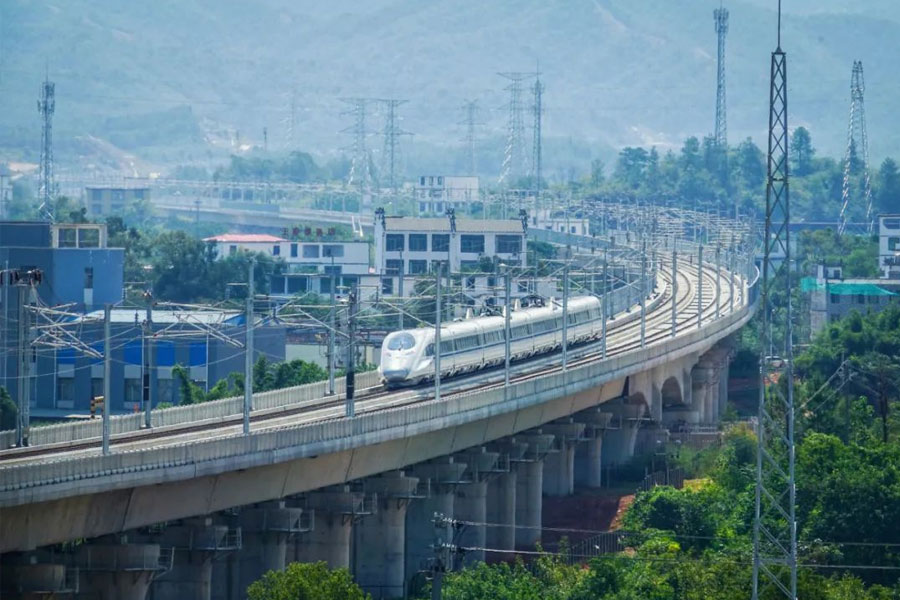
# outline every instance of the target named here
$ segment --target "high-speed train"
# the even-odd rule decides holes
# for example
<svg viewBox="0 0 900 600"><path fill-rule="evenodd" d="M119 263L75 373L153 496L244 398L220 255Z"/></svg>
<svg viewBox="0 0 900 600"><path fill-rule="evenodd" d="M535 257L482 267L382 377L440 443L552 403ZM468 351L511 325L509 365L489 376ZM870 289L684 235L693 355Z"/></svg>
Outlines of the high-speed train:
<svg viewBox="0 0 900 600"><path fill-rule="evenodd" d="M441 326L441 377L470 372L505 363L505 316L490 316L449 323ZM389 387L411 386L433 378L435 374L434 327L394 331L383 340L379 370L383 383ZM551 306L518 310L510 315L510 346L511 360L529 357L554 350L562 346L562 331L563 311L560 305L551 302ZM567 309L568 331L567 342L572 344L599 338L602 330L600 301L594 295L569 298Z"/></svg>

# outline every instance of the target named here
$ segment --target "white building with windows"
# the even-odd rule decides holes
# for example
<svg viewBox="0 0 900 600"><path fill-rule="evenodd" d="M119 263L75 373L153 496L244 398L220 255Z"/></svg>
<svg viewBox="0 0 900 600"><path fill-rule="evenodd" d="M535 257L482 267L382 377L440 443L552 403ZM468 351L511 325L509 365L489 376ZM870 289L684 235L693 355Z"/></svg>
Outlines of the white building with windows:
<svg viewBox="0 0 900 600"><path fill-rule="evenodd" d="M449 262L451 272L458 273L467 270L476 270L480 259L495 257L512 266L526 266L526 235L522 220L482 220L445 217L441 218L375 217L375 268L377 273L418 275L432 272L436 262Z"/></svg>
<svg viewBox="0 0 900 600"><path fill-rule="evenodd" d="M879 267L882 279L900 279L900 214L885 214L879 216Z"/></svg>
<svg viewBox="0 0 900 600"><path fill-rule="evenodd" d="M289 295L308 292L324 294L330 293L332 276L336 278L336 286L350 286L358 282L360 277L374 272L370 265L370 244L366 242L326 241L292 241L281 237L265 234L223 234L203 239L208 243L214 244L217 257L222 258L244 251L263 254L282 259L287 265L287 272L273 279L271 293L275 295Z"/></svg>
<svg viewBox="0 0 900 600"><path fill-rule="evenodd" d="M461 176L421 175L413 187L414 194L420 214L444 214L448 207L467 212L470 204L479 200L479 178L475 176Z"/></svg>

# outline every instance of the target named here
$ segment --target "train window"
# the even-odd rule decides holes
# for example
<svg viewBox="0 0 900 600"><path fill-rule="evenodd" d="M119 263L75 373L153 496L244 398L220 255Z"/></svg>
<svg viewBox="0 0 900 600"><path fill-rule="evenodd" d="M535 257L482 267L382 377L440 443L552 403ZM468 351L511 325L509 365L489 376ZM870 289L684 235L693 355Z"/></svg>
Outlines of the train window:
<svg viewBox="0 0 900 600"><path fill-rule="evenodd" d="M425 356L433 356L434 354L434 344L432 343L427 346L425 352Z"/></svg>
<svg viewBox="0 0 900 600"><path fill-rule="evenodd" d="M454 342L451 340L447 341L441 341L441 354L448 354L454 352Z"/></svg>
<svg viewBox="0 0 900 600"><path fill-rule="evenodd" d="M410 333L398 333L390 338L388 342L388 350L407 350L413 348L415 345L415 339Z"/></svg>

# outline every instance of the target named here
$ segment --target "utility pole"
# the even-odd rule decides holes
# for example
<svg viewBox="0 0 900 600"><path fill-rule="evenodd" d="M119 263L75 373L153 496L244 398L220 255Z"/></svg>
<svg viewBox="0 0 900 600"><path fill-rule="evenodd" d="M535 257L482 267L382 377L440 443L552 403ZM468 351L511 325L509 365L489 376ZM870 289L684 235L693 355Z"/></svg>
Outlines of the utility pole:
<svg viewBox="0 0 900 600"><path fill-rule="evenodd" d="M525 171L524 126L524 108L522 100L522 84L524 80L530 77L531 73L510 72L498 74L511 82L505 89L510 93L509 102L506 107L508 111L507 126L507 142L501 172L498 183L502 185L508 185L511 179L521 176Z"/></svg>
<svg viewBox="0 0 900 600"><path fill-rule="evenodd" d="M42 119L41 152L39 170L39 186L38 195L41 203L39 209L40 214L43 219L52 223L54 220L53 207L53 199L55 192L53 172L54 168L52 142L52 118L55 111L55 84L49 81L47 76L41 87L41 96L37 103L37 107Z"/></svg>
<svg viewBox="0 0 900 600"><path fill-rule="evenodd" d="M248 282L245 312L245 363L243 421L243 434L247 436L250 432L250 413L252 409L253 379L254 343L254 302L255 288L254 283L255 257L251 255L248 270Z"/></svg>
<svg viewBox="0 0 900 600"><path fill-rule="evenodd" d="M30 316L27 306L31 301L32 289L29 284L19 283L18 292L18 355L19 359L17 388L18 394L17 445L21 447L29 445L31 376L31 347L29 343L30 335Z"/></svg>
<svg viewBox="0 0 900 600"><path fill-rule="evenodd" d="M443 268L442 263L438 262L437 266L436 281L436 309L434 342L435 346L434 354L435 374L434 380L435 384L435 400L440 402L441 396L441 335L441 280Z"/></svg>
<svg viewBox="0 0 900 600"><path fill-rule="evenodd" d="M697 286L698 290L697 293L697 321L698 329L702 324L703 300L703 281L702 277L703 273L703 248L702 244L698 244L698 266Z"/></svg>
<svg viewBox="0 0 900 600"><path fill-rule="evenodd" d="M362 195L370 188L371 180L371 175L369 167L369 156L366 144L366 138L368 134L366 126L366 114L368 99L364 98L346 98L341 100L350 105L350 109L342 114L352 116L354 122L352 126L341 131L353 136L353 142L350 148L352 155L352 161L347 181L347 186L357 186L360 194L360 206L362 202Z"/></svg>
<svg viewBox="0 0 900 600"><path fill-rule="evenodd" d="M721 265L720 246L717 240L715 252L715 264L716 270L715 291L716 289L715 298L715 317L719 319L720 313L720 297L721 285L720 281L721 271Z"/></svg>
<svg viewBox="0 0 900 600"><path fill-rule="evenodd" d="M854 61L851 79L851 103L849 120L847 149L845 153L842 191L842 205L839 218L839 234L843 235L849 218L850 186L853 167L852 162L854 150L861 153L863 173L863 200L865 204L867 232L871 234L874 226L874 221L869 169L868 145L864 103L865 84L864 79L863 65L861 61Z"/></svg>
<svg viewBox="0 0 900 600"><path fill-rule="evenodd" d="M607 321L609 313L608 308L608 244L604 248L602 280L601 325L601 358L605 359L607 355Z"/></svg>
<svg viewBox="0 0 900 600"><path fill-rule="evenodd" d="M111 342L111 313L112 305L108 303L104 305L104 381L103 388L104 392L103 407L102 436L102 455L109 455L110 435L110 426L111 380L112 351Z"/></svg>
<svg viewBox="0 0 900 600"><path fill-rule="evenodd" d="M717 63L717 91L715 137L716 145L720 151L727 151L726 89L725 44L728 27L729 11L721 6L714 10L714 19L718 42Z"/></svg>
<svg viewBox="0 0 900 600"><path fill-rule="evenodd" d="M399 252L401 266L398 273L398 292L399 296L398 300L400 307L398 313L398 325L400 330L404 330L404 312L405 308L404 301L404 268L403 255L402 250Z"/></svg>
<svg viewBox="0 0 900 600"><path fill-rule="evenodd" d="M671 336L675 338L677 331L677 300L678 290L677 267L677 250L675 249L674 240L673 241L672 268L672 290L671 313Z"/></svg>
<svg viewBox="0 0 900 600"><path fill-rule="evenodd" d="M511 271L509 266L507 266L504 281L505 294L504 317L505 363L505 375L504 380L506 389L510 384L510 370L511 352L510 327L512 307L511 302Z"/></svg>
<svg viewBox="0 0 900 600"><path fill-rule="evenodd" d="M562 315L562 369L565 373L567 369L568 363L568 315L569 283L569 264L567 260L564 266L563 275L563 292Z"/></svg>
<svg viewBox="0 0 900 600"><path fill-rule="evenodd" d="M476 143L476 133L475 135L477 112L478 110L477 101L472 101L466 101L463 106L463 110L465 113L465 119L464 124L466 128L466 132L464 140L466 156L466 164L470 175L475 176L477 171L476 160L476 153L475 149Z"/></svg>
<svg viewBox="0 0 900 600"><path fill-rule="evenodd" d="M154 341L153 336L152 313L153 298L151 290L148 289L144 295L146 303L146 309L144 326L143 387L144 413L144 424L145 428L150 428L152 424L151 416L152 404L155 389L154 380L156 362Z"/></svg>
<svg viewBox="0 0 900 600"><path fill-rule="evenodd" d="M358 289L355 284L348 294L348 326L347 330L348 338L345 370L346 368L345 387L346 396L345 417L355 417L355 404L354 400L355 392L355 326Z"/></svg>
<svg viewBox="0 0 900 600"><path fill-rule="evenodd" d="M640 334L640 347L644 349L646 340L646 308L647 278L646 243L644 241L642 250L641 261L640 306L641 311Z"/></svg>
<svg viewBox="0 0 900 600"><path fill-rule="evenodd" d="M335 338L336 334L335 327L336 308L335 293L336 280L333 268L330 278L330 290L331 308L329 318L328 359L328 395L333 396L335 393Z"/></svg>
<svg viewBox="0 0 900 600"><path fill-rule="evenodd" d="M850 425L850 394L847 393L846 388L848 381L848 368L845 351L842 351L841 356L841 375L842 381L840 390L844 397L843 409L844 431L844 443L849 446L851 437L850 434L851 430Z"/></svg>
<svg viewBox="0 0 900 600"><path fill-rule="evenodd" d="M532 167L533 186L536 208L539 204L539 198L542 188L542 114L543 110L542 105L542 96L544 87L540 79L540 71L535 73L535 82L532 90L534 100L533 107L533 134Z"/></svg>
<svg viewBox="0 0 900 600"><path fill-rule="evenodd" d="M383 99L379 101L384 104L386 108L385 124L383 132L384 140L384 147L381 172L388 177L387 186L392 193L396 193L397 187L396 172L399 166L399 142L402 135L410 134L400 128L397 110L399 106L408 102L407 100L389 99Z"/></svg>
<svg viewBox="0 0 900 600"><path fill-rule="evenodd" d="M757 431L757 449L752 588L752 600L760 600L760 589L772 588L779 591L789 600L797 599L797 533L795 467L795 412L793 392L793 327L791 269L789 160L788 145L787 58L781 47L781 4L779 0L777 48L771 55L770 71L769 120L765 229L763 237L764 249L761 308L760 384ZM774 347L785 354L778 360L767 354Z"/></svg>

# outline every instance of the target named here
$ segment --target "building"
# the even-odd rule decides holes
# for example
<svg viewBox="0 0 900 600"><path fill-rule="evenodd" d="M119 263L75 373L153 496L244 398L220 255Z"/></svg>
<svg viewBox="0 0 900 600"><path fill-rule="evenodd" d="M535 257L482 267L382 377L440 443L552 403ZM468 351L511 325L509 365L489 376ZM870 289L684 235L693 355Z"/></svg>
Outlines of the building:
<svg viewBox="0 0 900 600"><path fill-rule="evenodd" d="M231 233L205 238L204 241L214 245L217 257L222 258L242 251L261 253L283 260L288 268L284 274L274 278L271 284L271 293L276 296L285 296L309 292L329 294L332 276L337 277L336 286L351 286L359 282L359 278L372 272L370 265L370 244L366 242L342 241L328 241L326 236L320 236L322 241L294 241L268 234L244 234Z"/></svg>
<svg viewBox="0 0 900 600"><path fill-rule="evenodd" d="M2 221L0 225L0 270L8 273L38 270L42 272L42 281L33 288L38 301L45 306L68 305L68 311L80 312L93 310L107 303L119 302L123 296L123 274L124 248L107 248L106 226L95 224L66 224L52 225L46 222L16 222ZM0 289L0 346L6 350L0 354L0 385L6 388L15 399L18 393L17 380L19 354L17 350L19 294L27 290L25 286L9 285L9 278L5 277ZM31 397L34 402L38 398L33 392Z"/></svg>
<svg viewBox="0 0 900 600"><path fill-rule="evenodd" d="M534 229L540 229L564 233L569 233L577 235L586 236L590 236L590 219L585 215L569 215L564 212L555 212L549 209L538 209L531 218L530 226Z"/></svg>
<svg viewBox="0 0 900 600"><path fill-rule="evenodd" d="M88 218L98 218L110 216L121 215L127 208L136 203L143 202L150 202L151 192L149 187L141 186L87 186L85 190L85 205Z"/></svg>
<svg viewBox="0 0 900 600"><path fill-rule="evenodd" d="M450 262L450 272L457 273L477 270L481 259L499 260L510 266L526 266L526 235L525 226L521 220L481 220L457 218L453 216L437 218L385 217L375 216L375 269L377 273L388 275L421 275L431 272L437 262Z"/></svg>
<svg viewBox="0 0 900 600"><path fill-rule="evenodd" d="M414 195L420 214L433 214L442 215L449 208L469 213L469 208L472 203L479 201L479 178L475 176L458 176L424 175L418 178L413 188Z"/></svg>
<svg viewBox="0 0 900 600"><path fill-rule="evenodd" d="M881 277L885 279L900 279L900 214L886 214L879 216L879 268L881 272Z"/></svg>
<svg viewBox="0 0 900 600"><path fill-rule="evenodd" d="M879 312L889 305L896 305L900 300L900 279L891 280L883 279L844 279L841 267L831 267L819 266L816 278L804 278L801 282L801 290L810 294L810 331L813 336L826 327L828 323L844 317L854 311L861 313Z"/></svg>
<svg viewBox="0 0 900 600"><path fill-rule="evenodd" d="M152 376L155 393L152 401L154 406L164 402L174 404L180 403L179 383L173 375L173 369L177 364L185 367L192 381L207 391L219 381L236 372L243 373L244 365L243 347L227 343L219 336L228 336L243 345L246 337L243 313L231 311L184 311L154 310L152 314L153 330L157 336L153 344L156 367ZM32 371L32 417L89 413L91 397L104 395L103 360L69 348L39 350ZM111 311L111 336L114 340L111 369L111 412L133 412L142 408L145 347L143 343L145 308L116 308ZM284 326L267 324L254 330L255 359L262 355L272 361L284 361L286 337ZM103 311L94 311L81 318L78 336L83 342L100 353L104 352L103 335ZM214 329L218 335L214 336L204 331L206 327Z"/></svg>

